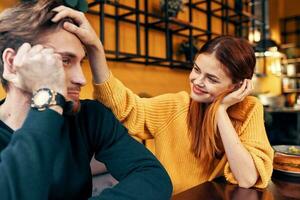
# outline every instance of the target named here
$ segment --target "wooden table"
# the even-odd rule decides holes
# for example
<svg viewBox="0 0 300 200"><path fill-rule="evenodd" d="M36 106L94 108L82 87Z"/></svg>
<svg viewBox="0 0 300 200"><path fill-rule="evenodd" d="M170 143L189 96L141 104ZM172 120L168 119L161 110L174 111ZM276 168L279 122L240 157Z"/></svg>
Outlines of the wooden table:
<svg viewBox="0 0 300 200"><path fill-rule="evenodd" d="M211 182L206 182L183 192L173 196L171 200L223 200L221 199L229 200L285 200L300 199L300 182L292 182L273 178L269 185L266 189L254 189L256 188L247 189L238 187L238 186L227 183L223 180L218 180Z"/></svg>

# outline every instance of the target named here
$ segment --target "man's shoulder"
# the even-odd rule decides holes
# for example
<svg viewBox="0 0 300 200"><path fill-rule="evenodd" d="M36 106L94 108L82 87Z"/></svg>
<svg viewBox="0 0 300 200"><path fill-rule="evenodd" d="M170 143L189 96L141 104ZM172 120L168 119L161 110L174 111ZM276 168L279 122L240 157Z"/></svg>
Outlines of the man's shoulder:
<svg viewBox="0 0 300 200"><path fill-rule="evenodd" d="M103 104L100 102L95 100L87 99L83 99L85 100L80 100L81 108L80 107L80 112L87 112L91 113L96 112L111 112L111 110Z"/></svg>
<svg viewBox="0 0 300 200"><path fill-rule="evenodd" d="M91 100L87 99L85 100L80 100L80 109L75 118L81 123L83 123L91 127L93 127L100 123L102 128L104 127L101 125L109 126L109 124L115 122L113 121L117 121L114 115L111 110L101 103L95 100Z"/></svg>

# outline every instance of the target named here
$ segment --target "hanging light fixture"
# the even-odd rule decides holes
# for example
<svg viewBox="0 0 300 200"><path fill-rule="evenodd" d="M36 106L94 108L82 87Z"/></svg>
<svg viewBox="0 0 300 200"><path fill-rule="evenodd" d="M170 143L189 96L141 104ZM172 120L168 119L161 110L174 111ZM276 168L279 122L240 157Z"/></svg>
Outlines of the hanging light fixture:
<svg viewBox="0 0 300 200"><path fill-rule="evenodd" d="M277 51L279 50L279 46L278 45L274 40L270 39L263 39L258 42L257 43L255 48L257 52L265 52L269 50L275 51L273 50Z"/></svg>
<svg viewBox="0 0 300 200"><path fill-rule="evenodd" d="M270 72L275 75L280 75L281 73L281 63L282 53L279 52L279 46L274 40L270 39L270 33L268 11L268 0L261 0L259 4L255 4L258 6L256 8L259 13L259 15L258 15L261 20L261 32L257 33L257 31L255 34L255 27L254 27L252 35L249 34L249 38L253 39L255 46L255 53L257 60L256 71L258 76L266 76L268 72ZM255 39L255 35L256 33L256 37Z"/></svg>
<svg viewBox="0 0 300 200"><path fill-rule="evenodd" d="M255 29L251 31L250 31L248 36L248 40L252 43L256 43L260 41L261 39L261 32L259 30Z"/></svg>

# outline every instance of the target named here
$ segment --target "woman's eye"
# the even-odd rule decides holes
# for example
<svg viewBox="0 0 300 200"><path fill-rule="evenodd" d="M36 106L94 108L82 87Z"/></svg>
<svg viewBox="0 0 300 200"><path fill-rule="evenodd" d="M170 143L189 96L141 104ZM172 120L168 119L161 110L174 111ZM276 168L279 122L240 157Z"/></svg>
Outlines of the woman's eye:
<svg viewBox="0 0 300 200"><path fill-rule="evenodd" d="M216 79L208 78L209 82L214 83L218 83L218 81L214 80Z"/></svg>
<svg viewBox="0 0 300 200"><path fill-rule="evenodd" d="M197 72L199 72L200 71L198 67L194 66L193 69Z"/></svg>

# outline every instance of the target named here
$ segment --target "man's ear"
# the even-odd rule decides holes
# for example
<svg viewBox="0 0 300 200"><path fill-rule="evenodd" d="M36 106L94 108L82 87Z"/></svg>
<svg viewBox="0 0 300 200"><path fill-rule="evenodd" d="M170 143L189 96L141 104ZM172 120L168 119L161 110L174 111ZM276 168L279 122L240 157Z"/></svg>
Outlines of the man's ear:
<svg viewBox="0 0 300 200"><path fill-rule="evenodd" d="M16 51L14 49L10 48L6 48L3 52L2 56L3 66L3 78L8 81L15 82L12 80L16 79L16 69L13 63L14 63L14 58L16 55Z"/></svg>

